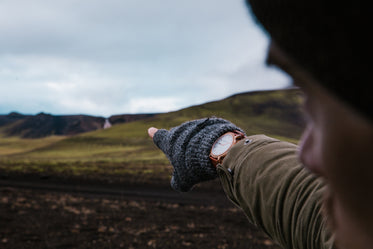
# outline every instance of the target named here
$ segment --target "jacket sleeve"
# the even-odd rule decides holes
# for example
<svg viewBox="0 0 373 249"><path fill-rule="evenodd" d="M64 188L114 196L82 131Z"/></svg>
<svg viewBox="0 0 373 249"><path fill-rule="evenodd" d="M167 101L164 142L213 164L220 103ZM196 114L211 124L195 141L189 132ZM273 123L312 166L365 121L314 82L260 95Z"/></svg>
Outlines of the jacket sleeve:
<svg viewBox="0 0 373 249"><path fill-rule="evenodd" d="M312 174L300 164L297 158L297 146L290 143L284 142L261 135L255 135L241 141L232 148L224 160L222 165L218 165L218 173L224 189L229 199L242 209L250 221L262 230L270 237L284 248L311 249L333 249L333 237L326 227L326 221L322 214L322 200L325 188L323 181Z"/></svg>

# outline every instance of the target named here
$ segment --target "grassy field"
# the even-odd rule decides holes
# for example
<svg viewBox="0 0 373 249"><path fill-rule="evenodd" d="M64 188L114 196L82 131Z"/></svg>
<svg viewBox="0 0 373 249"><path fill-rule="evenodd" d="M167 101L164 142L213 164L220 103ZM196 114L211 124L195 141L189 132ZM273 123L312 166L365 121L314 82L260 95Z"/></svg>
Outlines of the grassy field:
<svg viewBox="0 0 373 249"><path fill-rule="evenodd" d="M302 127L300 109L301 98L297 90L282 90L235 95L220 101L212 102L168 113L160 114L147 119L113 126L109 129L95 131L69 137L59 136L53 136L36 139L24 139L17 137L6 137L0 133L0 172L5 172L57 174L79 176L104 176L127 174L133 174L146 179L151 176L159 178L169 178L171 168L165 156L156 148L147 134L147 129L151 126L168 129L188 120L213 116L221 117L231 121L245 130L247 134L264 134L292 142L297 143Z"/></svg>

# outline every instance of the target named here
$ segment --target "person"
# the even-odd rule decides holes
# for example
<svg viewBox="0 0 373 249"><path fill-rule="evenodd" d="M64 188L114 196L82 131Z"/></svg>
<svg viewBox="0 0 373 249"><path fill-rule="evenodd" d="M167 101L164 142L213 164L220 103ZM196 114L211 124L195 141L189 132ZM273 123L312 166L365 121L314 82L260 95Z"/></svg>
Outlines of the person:
<svg viewBox="0 0 373 249"><path fill-rule="evenodd" d="M367 80L370 76L369 63L362 59L363 55L369 58L370 48L370 39L366 33L369 28L367 20L369 9L366 3L357 0L346 4L320 0L308 1L286 0L247 0L248 5L258 22L270 36L271 42L268 50L267 63L276 65L291 76L295 85L299 86L304 93L304 111L307 124L298 146L262 135L244 134L243 130L226 120L214 117L190 121L168 130L151 127L148 131L154 142L167 156L174 168L170 186L179 191L188 191L197 183L219 177L228 198L243 210L250 222L256 225L284 248L318 248L359 249L373 248L373 130L372 100Z"/></svg>

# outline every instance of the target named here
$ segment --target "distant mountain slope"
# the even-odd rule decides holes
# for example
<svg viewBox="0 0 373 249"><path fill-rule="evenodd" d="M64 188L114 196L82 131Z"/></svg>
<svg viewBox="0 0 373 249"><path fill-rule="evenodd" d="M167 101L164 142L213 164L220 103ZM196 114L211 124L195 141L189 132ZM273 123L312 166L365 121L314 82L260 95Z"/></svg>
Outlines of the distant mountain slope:
<svg viewBox="0 0 373 249"><path fill-rule="evenodd" d="M112 133L118 140L122 135L116 134L116 130L120 131L122 128L115 128L116 126L124 123L133 122L137 124L143 124L141 121L163 128L170 128L188 120L212 116L216 116L228 119L246 130L248 134L256 134L261 133L293 139L298 139L303 127L303 120L300 108L301 99L299 90L295 89L249 92L237 94L221 100L194 106L172 112L159 114L131 114L113 115L108 119L114 127L110 128L111 132L102 133L108 135ZM0 122L1 132L6 136L19 136L25 138L40 138L52 135L75 135L91 131L100 130L104 127L105 118L82 115L58 116L42 113L34 116L13 113L6 115L0 115ZM137 127L135 126L131 133L138 134Z"/></svg>
<svg viewBox="0 0 373 249"><path fill-rule="evenodd" d="M14 112L12 112L7 115L0 115L0 127L3 126L7 125L20 120L24 119L28 117L29 116L21 114Z"/></svg>
<svg viewBox="0 0 373 249"><path fill-rule="evenodd" d="M219 101L216 101L190 107L173 112L158 114L148 118L136 121L112 126L110 129L93 131L69 138L60 143L69 143L70 146L75 143L90 143L112 146L142 146L150 142L146 131L151 126L168 129L189 120L207 117L215 116L227 119L244 129L248 135L253 134L264 134L294 142L298 141L304 126L301 108L302 98L298 89L289 89L285 90L250 92L234 95ZM80 147L85 147L81 144Z"/></svg>
<svg viewBox="0 0 373 249"><path fill-rule="evenodd" d="M248 135L263 134L291 142L297 143L304 126L301 108L302 97L298 89L289 89L285 90L251 92L234 95L219 101L216 101L194 106L177 111L147 116L140 120L113 125L110 129L101 129L105 119L99 117L95 123L99 129L67 137L49 137L28 141L18 138L1 138L0 149L4 155L22 160L44 160L64 163L69 162L87 162L87 170L98 170L98 168L92 168L92 162L100 164L106 162L114 167L126 165L132 165L137 169L139 165L147 166L152 165L168 165L167 159L155 146L147 134L147 129L152 126L167 129L179 125L183 122L193 119L215 116L227 119L244 129ZM40 114L37 121L29 119L25 122L18 121L10 126L14 129L22 124L26 127L23 131L27 137L27 121L43 130L53 125L43 128L41 120L48 120L57 123L56 119L45 114ZM78 126L85 122L80 119L74 123L71 118L69 128L65 127L64 133L68 133L74 125ZM54 134L59 133L55 129ZM58 120L62 123L67 121Z"/></svg>
<svg viewBox="0 0 373 249"><path fill-rule="evenodd" d="M222 100L195 106L171 113L167 114L162 114L165 119L170 121L170 125L173 126L183 121L195 118L214 116L225 118L231 121L246 130L247 134L256 134L261 133L294 139L298 139L304 127L304 121L301 108L302 97L301 92L297 89L286 89L284 90L260 91L236 94Z"/></svg>
<svg viewBox="0 0 373 249"><path fill-rule="evenodd" d="M8 136L20 136L24 138L37 138L44 137L52 135L75 135L80 133L94 130L102 128L105 121L105 119L101 117L95 117L83 115L60 116L56 116L48 114L43 113L39 113L39 114L21 119L15 122L11 125L5 128L4 133Z"/></svg>
<svg viewBox="0 0 373 249"><path fill-rule="evenodd" d="M152 117L157 114L122 114L120 115L113 115L109 117L109 122L113 125L117 124L130 122L139 120L147 118Z"/></svg>
<svg viewBox="0 0 373 249"><path fill-rule="evenodd" d="M86 132L102 129L105 123L105 118L85 115L54 115L42 113L35 115L25 115L14 112L7 115L0 115L0 127L3 127L2 132L5 136L19 136L25 138L40 138L55 135L75 135ZM154 116L156 114L124 114L120 115L114 115L109 118L108 119L111 125L135 121Z"/></svg>

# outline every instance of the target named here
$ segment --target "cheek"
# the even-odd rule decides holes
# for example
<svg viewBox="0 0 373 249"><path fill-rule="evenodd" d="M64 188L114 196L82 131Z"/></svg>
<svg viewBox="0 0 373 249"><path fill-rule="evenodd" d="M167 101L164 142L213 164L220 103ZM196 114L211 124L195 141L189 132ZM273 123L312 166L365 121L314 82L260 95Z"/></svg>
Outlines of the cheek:
<svg viewBox="0 0 373 249"><path fill-rule="evenodd" d="M368 246L372 244L371 233L363 228L363 227L356 217L346 210L344 204L340 203L338 198L334 198L333 209L334 227L333 231L335 235L335 239L338 246L338 248L350 248L359 249L372 248Z"/></svg>

